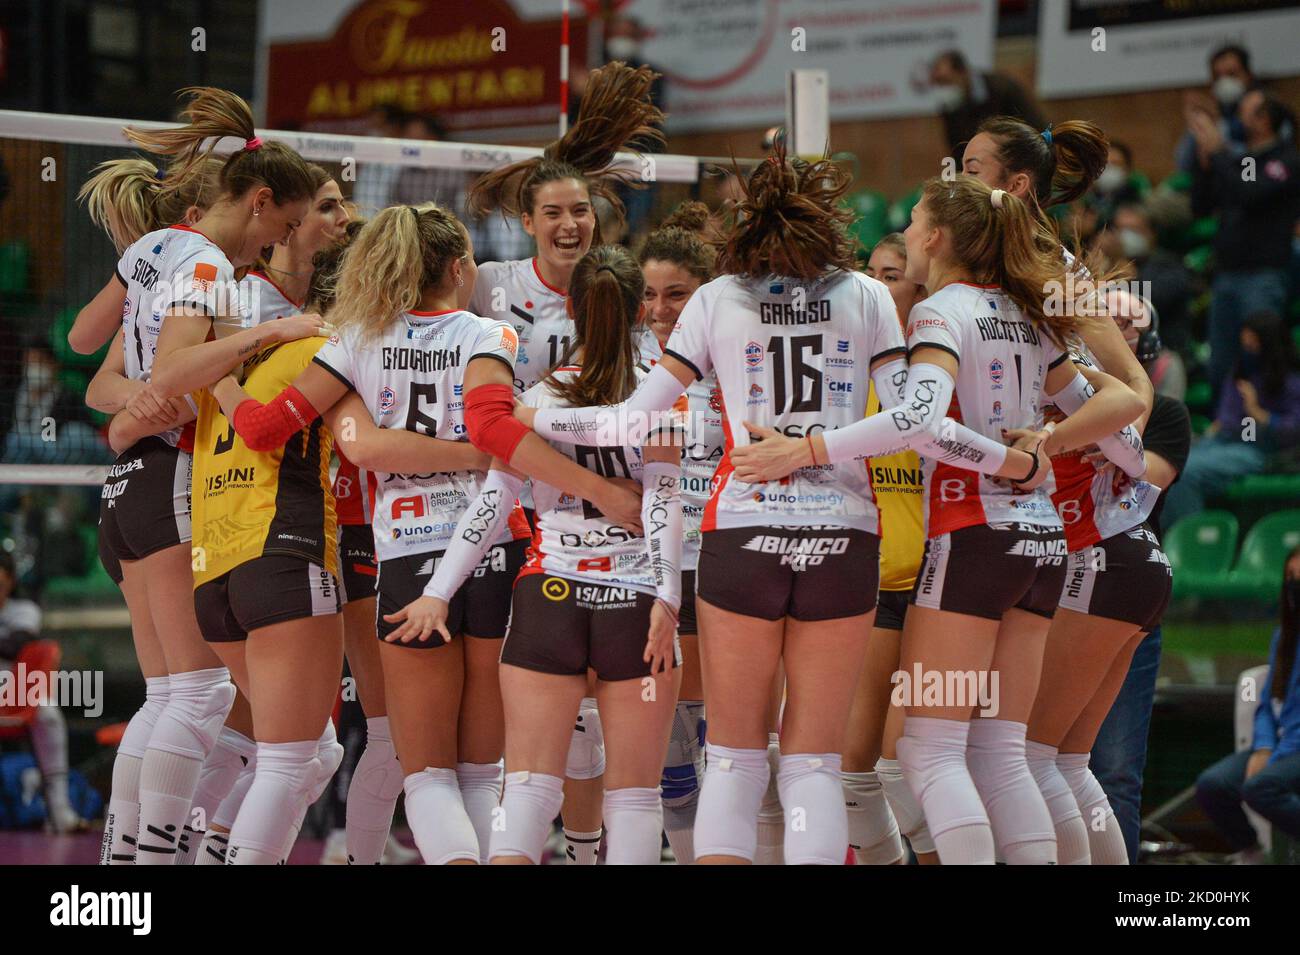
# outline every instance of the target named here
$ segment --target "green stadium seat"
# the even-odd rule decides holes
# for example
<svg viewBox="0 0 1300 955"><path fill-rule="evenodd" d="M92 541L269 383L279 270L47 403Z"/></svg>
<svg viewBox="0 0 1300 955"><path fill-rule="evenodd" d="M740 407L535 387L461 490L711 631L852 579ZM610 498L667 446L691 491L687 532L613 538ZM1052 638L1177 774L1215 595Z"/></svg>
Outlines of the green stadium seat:
<svg viewBox="0 0 1300 955"><path fill-rule="evenodd" d="M861 245L860 254L865 258L877 242L891 231L889 220L889 202L882 193L867 189L853 193L845 198L844 203L855 215L855 220L850 227L850 231L855 235Z"/></svg>
<svg viewBox="0 0 1300 955"><path fill-rule="evenodd" d="M1264 501L1277 501L1281 503L1288 503L1300 501L1300 474L1280 474L1247 475L1236 480L1226 491L1226 498L1235 503L1252 503Z"/></svg>
<svg viewBox="0 0 1300 955"><path fill-rule="evenodd" d="M107 353L111 340L93 354L85 355L74 352L68 342L68 333L75 321L79 308L69 306L58 313L50 329L50 345L60 366L66 369L82 369L92 374L97 371ZM85 384L81 390L85 390Z"/></svg>
<svg viewBox="0 0 1300 955"><path fill-rule="evenodd" d="M1192 177L1191 173L1180 170L1173 173L1160 183L1159 188L1163 190L1183 193L1190 192L1192 181Z"/></svg>
<svg viewBox="0 0 1300 955"><path fill-rule="evenodd" d="M1175 596L1195 596L1226 580L1232 566L1239 534L1239 524L1235 515L1227 511L1209 510L1183 518L1167 531L1162 545L1173 569Z"/></svg>
<svg viewBox="0 0 1300 955"><path fill-rule="evenodd" d="M21 241L10 241L0 245L0 295L9 296L22 296L28 291L28 276L29 252L27 244Z"/></svg>
<svg viewBox="0 0 1300 955"><path fill-rule="evenodd" d="M890 231L904 231L910 223L911 211L921 197L922 189L919 185L915 190L890 205L888 214Z"/></svg>
<svg viewBox="0 0 1300 955"><path fill-rule="evenodd" d="M1212 412L1212 391L1209 382L1203 379L1198 379L1188 384L1184 398L1184 402L1189 408L1197 411Z"/></svg>
<svg viewBox="0 0 1300 955"><path fill-rule="evenodd" d="M1272 513L1258 521L1248 532L1236 563L1226 576L1214 581L1208 581L1196 591L1196 596L1234 601L1271 605L1276 602L1280 593L1284 562L1288 554L1300 545L1300 508Z"/></svg>

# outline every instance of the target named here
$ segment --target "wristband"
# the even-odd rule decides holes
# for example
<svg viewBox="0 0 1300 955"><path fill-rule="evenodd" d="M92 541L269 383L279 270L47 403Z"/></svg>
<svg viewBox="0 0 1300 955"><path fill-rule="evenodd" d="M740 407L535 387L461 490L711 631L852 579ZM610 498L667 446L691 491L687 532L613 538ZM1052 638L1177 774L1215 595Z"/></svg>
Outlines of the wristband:
<svg viewBox="0 0 1300 955"><path fill-rule="evenodd" d="M1014 483L1022 485L1033 479L1036 475L1040 466L1036 451L1038 447L1041 447L1042 442L1032 451L1026 451L1031 457L1031 469L1025 477L1015 480Z"/></svg>

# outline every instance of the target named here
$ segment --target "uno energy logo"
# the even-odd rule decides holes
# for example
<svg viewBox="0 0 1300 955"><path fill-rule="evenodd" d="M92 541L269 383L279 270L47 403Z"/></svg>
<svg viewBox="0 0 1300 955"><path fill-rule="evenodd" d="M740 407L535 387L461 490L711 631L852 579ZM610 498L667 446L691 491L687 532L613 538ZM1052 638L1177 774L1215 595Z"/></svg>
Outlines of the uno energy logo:
<svg viewBox="0 0 1300 955"><path fill-rule="evenodd" d="M542 592L545 597L552 601L559 602L567 599L570 594L570 587L567 581L560 578L548 577L542 584Z"/></svg>

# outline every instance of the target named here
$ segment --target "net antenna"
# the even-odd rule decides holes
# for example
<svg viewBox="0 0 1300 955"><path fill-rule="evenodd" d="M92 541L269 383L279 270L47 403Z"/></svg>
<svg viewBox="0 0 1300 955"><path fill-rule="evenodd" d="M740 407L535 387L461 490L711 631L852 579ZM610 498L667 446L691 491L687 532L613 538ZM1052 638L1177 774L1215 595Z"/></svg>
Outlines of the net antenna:
<svg viewBox="0 0 1300 955"><path fill-rule="evenodd" d="M816 69L790 70L787 78L786 97L786 129L788 133L788 154L809 161L820 160L827 155L830 136L829 101L829 71Z"/></svg>
<svg viewBox="0 0 1300 955"><path fill-rule="evenodd" d="M559 77L559 102L558 133L560 137L564 136L568 128L569 69L570 59L570 0L562 0L561 15L561 31Z"/></svg>

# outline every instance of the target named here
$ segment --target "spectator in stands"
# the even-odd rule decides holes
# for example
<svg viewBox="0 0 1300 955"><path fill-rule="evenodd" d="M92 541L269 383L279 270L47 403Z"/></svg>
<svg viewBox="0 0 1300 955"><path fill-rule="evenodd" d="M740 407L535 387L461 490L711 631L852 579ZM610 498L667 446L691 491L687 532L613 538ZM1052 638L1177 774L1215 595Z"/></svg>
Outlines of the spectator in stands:
<svg viewBox="0 0 1300 955"><path fill-rule="evenodd" d="M1192 277L1180 256L1159 246L1150 209L1143 202L1122 203L1115 209L1107 229L1101 236L1101 250L1110 262L1131 261L1136 269L1136 278L1159 313L1161 337L1166 347L1179 354L1185 354L1190 346L1190 306L1193 295Z"/></svg>
<svg viewBox="0 0 1300 955"><path fill-rule="evenodd" d="M362 214L368 217L391 204L392 189L401 167L383 163L366 162L359 165L355 187L352 199ZM385 103L374 108L370 114L371 135L390 138L398 138L402 136L407 117L405 112L393 104Z"/></svg>
<svg viewBox="0 0 1300 955"><path fill-rule="evenodd" d="M1274 96L1258 89L1243 95L1238 111L1246 136L1246 154L1235 153L1215 122L1203 114L1194 120L1192 131L1197 143L1198 163L1193 177L1192 202L1197 217L1217 212L1219 221L1215 244L1215 274L1207 338L1211 347L1208 376L1216 398L1236 360L1238 335L1242 317L1263 309L1283 313L1294 226L1300 214L1300 155L1293 141L1294 121L1289 110Z"/></svg>
<svg viewBox="0 0 1300 955"><path fill-rule="evenodd" d="M1294 344L1279 313L1268 311L1251 314L1240 333L1240 354L1232 374L1232 380L1219 399L1217 417L1200 441L1193 446L1182 480L1168 494L1165 511L1166 522L1172 524L1185 515L1202 511L1207 500L1222 492L1237 477L1264 472L1273 453L1300 445L1300 372L1297 368Z"/></svg>
<svg viewBox="0 0 1300 955"><path fill-rule="evenodd" d="M1196 783L1197 802L1233 848L1238 864L1257 864L1266 860L1255 831L1242 807L1251 808L1278 829L1293 838L1300 838L1300 667L1297 663L1297 647L1300 642L1300 548L1290 554L1285 564L1279 626L1271 641L1268 676L1260 690L1251 748L1227 756L1203 772Z"/></svg>
<svg viewBox="0 0 1300 955"><path fill-rule="evenodd" d="M29 729L33 751L42 775L49 826L56 832L69 832L84 824L71 805L68 790L68 737L66 721L54 701L38 707ZM41 628L41 611L34 602L14 596L17 577L13 558L9 553L0 551L0 670L11 670L13 680L23 680L25 675L14 672L23 647L38 639Z"/></svg>
<svg viewBox="0 0 1300 955"><path fill-rule="evenodd" d="M994 116L1014 116L1022 119L1038 130L1046 125L1044 117L1030 96L1016 80L1000 74L971 71L963 54L955 49L938 54L931 66L929 80L938 100L950 152L960 165L966 142L973 137L984 120Z"/></svg>
<svg viewBox="0 0 1300 955"><path fill-rule="evenodd" d="M103 438L92 425L81 395L63 386L58 378L59 366L52 350L43 335L28 343L25 349L23 378L15 396L12 424L4 440L3 461L10 464L53 463L111 463L114 457Z"/></svg>
<svg viewBox="0 0 1300 955"><path fill-rule="evenodd" d="M1245 132L1238 115L1238 107L1245 94L1258 86L1258 81L1251 69L1249 52L1240 46L1230 44L1219 47L1211 53L1209 60L1211 86L1209 91L1199 90L1187 93L1184 104L1184 113L1188 127L1175 150L1176 165L1182 171L1193 172L1197 165L1197 138L1193 131L1195 125L1205 119L1216 125L1230 149L1240 155L1246 148Z"/></svg>
<svg viewBox="0 0 1300 955"><path fill-rule="evenodd" d="M1085 241L1108 226L1117 209L1122 205L1141 201L1144 181L1135 174L1131 150L1125 143L1110 141L1107 165L1083 199L1083 218L1081 233Z"/></svg>

